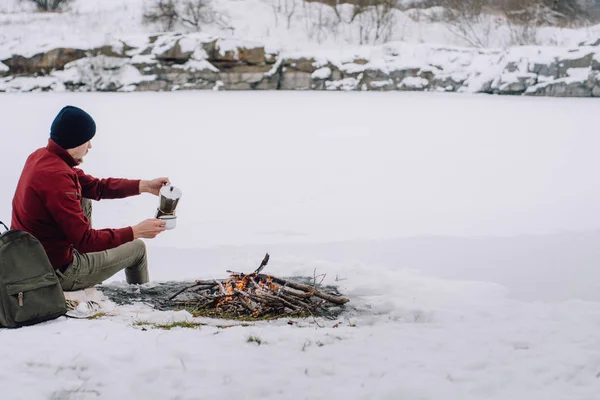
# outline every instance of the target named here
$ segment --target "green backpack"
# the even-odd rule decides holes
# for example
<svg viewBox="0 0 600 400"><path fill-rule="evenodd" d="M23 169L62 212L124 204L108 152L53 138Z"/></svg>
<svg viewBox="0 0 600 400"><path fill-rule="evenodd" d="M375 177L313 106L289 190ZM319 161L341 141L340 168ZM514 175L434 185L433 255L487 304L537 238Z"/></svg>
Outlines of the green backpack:
<svg viewBox="0 0 600 400"><path fill-rule="evenodd" d="M59 281L41 243L33 236L26 232L19 230L10 230L0 221L6 231L0 235L0 327L13 328L34 324L59 317L67 312L66 301Z"/></svg>

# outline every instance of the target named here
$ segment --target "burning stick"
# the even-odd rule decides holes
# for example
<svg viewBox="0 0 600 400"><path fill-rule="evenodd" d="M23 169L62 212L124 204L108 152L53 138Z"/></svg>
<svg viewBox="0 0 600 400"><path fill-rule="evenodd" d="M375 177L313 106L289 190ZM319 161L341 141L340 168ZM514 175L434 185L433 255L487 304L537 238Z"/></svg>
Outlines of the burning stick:
<svg viewBox="0 0 600 400"><path fill-rule="evenodd" d="M260 265L256 271L254 271L254 274L258 274L265 268L268 263L270 256L267 252L266 254Z"/></svg>
<svg viewBox="0 0 600 400"><path fill-rule="evenodd" d="M268 263L270 257L267 253L259 266L253 273L247 274L231 271L227 271L230 275L229 279L219 280L198 281L193 285L185 288L174 294L169 300L188 308L192 308L197 314L228 318L253 317L297 317L326 315L328 309L343 305L350 300L340 296L335 289L317 289L316 272L313 285L303 284L261 273ZM187 299L174 300L179 296L185 293Z"/></svg>

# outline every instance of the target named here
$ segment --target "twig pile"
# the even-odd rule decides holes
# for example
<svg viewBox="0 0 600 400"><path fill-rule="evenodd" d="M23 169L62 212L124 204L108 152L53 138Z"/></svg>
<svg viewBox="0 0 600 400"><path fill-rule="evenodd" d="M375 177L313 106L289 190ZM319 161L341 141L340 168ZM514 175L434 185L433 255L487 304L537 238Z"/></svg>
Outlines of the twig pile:
<svg viewBox="0 0 600 400"><path fill-rule="evenodd" d="M257 270L249 274L227 271L230 275L229 279L221 280L197 280L195 284L181 290L172 296L169 300L180 306L190 309L198 315L229 318L236 318L249 317L256 318L279 317L301 317L326 315L327 306L340 306L348 302L348 299L322 289L319 291L316 275L312 285L294 282L261 273L270 258L268 252ZM184 293L186 299L175 300Z"/></svg>

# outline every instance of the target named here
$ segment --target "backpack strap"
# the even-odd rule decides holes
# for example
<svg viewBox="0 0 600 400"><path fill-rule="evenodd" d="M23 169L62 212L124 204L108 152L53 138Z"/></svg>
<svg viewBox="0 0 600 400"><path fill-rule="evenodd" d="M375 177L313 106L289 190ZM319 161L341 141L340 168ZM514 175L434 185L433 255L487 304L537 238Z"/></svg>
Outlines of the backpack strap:
<svg viewBox="0 0 600 400"><path fill-rule="evenodd" d="M7 231L10 229L1 221L0 221L0 225L4 226L6 232Z"/></svg>

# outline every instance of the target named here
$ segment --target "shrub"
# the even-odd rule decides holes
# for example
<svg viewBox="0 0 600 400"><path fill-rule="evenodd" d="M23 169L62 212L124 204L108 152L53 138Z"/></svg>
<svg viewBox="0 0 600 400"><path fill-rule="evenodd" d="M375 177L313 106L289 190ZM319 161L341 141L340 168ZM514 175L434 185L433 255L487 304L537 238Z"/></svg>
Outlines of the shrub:
<svg viewBox="0 0 600 400"><path fill-rule="evenodd" d="M34 3L39 11L48 12L52 12L59 11L64 8L64 7L73 0L26 0Z"/></svg>

